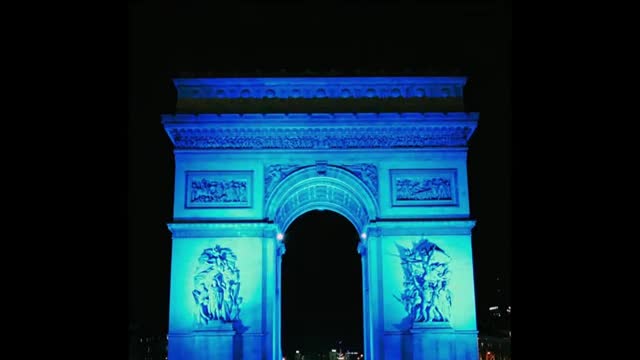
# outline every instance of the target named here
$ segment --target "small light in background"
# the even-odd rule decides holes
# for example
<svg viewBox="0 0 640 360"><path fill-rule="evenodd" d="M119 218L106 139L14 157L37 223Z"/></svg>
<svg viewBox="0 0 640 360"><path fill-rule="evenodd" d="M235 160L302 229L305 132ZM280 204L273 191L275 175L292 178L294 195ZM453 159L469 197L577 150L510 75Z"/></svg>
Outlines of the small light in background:
<svg viewBox="0 0 640 360"><path fill-rule="evenodd" d="M278 233L277 235L277 239L279 240L283 240L284 236L282 233Z"/></svg>
<svg viewBox="0 0 640 360"><path fill-rule="evenodd" d="M367 237L367 235L364 231L361 235L362 240L363 239L366 239Z"/></svg>

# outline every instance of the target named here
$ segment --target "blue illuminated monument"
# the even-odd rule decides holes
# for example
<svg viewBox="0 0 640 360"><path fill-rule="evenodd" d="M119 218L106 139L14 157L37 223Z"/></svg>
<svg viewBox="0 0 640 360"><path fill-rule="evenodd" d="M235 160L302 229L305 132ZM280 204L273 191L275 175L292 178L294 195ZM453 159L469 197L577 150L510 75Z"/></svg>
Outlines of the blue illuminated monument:
<svg viewBox="0 0 640 360"><path fill-rule="evenodd" d="M365 78L275 78L175 79L178 96L176 115L163 115L163 124L175 147L174 221L168 225L173 235L169 331L169 359L281 359L281 262L285 249L282 235L296 218L311 210L330 210L345 216L362 236L355 249L362 258L365 359L478 359L471 230L475 223L469 216L466 160L468 140L477 126L478 113L465 113L462 100L465 77L369 77Z"/></svg>

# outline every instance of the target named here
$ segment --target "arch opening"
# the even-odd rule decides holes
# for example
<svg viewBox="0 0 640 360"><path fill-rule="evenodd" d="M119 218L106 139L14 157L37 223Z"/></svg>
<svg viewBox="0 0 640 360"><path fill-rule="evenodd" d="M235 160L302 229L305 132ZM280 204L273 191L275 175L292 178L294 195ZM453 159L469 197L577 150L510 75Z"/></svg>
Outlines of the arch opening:
<svg viewBox="0 0 640 360"><path fill-rule="evenodd" d="M282 353L285 358L295 359L297 350L307 358L326 358L333 348L338 351L363 353L363 341L362 264L357 249L359 234L353 223L343 215L333 211L325 211L314 209L301 214L288 226L283 240L287 250L283 256L282 267L282 318L281 339Z"/></svg>

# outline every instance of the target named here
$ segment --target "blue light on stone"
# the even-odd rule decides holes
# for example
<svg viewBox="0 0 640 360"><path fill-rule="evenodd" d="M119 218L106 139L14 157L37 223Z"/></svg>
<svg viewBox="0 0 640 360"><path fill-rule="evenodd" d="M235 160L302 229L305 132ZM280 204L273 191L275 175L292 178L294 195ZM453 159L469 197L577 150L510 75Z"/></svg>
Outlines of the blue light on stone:
<svg viewBox="0 0 640 360"><path fill-rule="evenodd" d="M469 359L478 357L471 231L476 222L470 219L466 164L468 142L478 124L478 114L460 111L447 113L401 113L187 114L162 115L162 124L174 145L175 171L173 222L169 226L173 236L169 332L169 359L281 359L281 259L286 250L283 238L291 222L311 210L331 210L346 217L362 237L356 249L362 260L364 353L367 359ZM372 78L277 78L175 79L179 99L242 99L249 103L266 99L303 98L308 99L399 98L461 97L466 77L376 77Z"/></svg>
<svg viewBox="0 0 640 360"><path fill-rule="evenodd" d="M178 91L178 99L197 99L216 98L220 99L249 98L257 99L306 98L388 98L419 98L423 97L434 98L449 97L456 94L461 97L463 87L466 82L466 77L371 77L367 78L347 77L319 77L317 78L209 78L175 79L174 83Z"/></svg>

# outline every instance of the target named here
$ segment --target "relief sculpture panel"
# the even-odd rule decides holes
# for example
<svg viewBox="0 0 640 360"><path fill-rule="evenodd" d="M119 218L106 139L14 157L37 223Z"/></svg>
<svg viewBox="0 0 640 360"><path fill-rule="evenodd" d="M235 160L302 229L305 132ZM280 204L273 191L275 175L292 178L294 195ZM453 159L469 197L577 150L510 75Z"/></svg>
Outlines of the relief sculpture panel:
<svg viewBox="0 0 640 360"><path fill-rule="evenodd" d="M240 207L251 207L252 175L252 171L187 171L186 176L186 181L185 208L217 208Z"/></svg>
<svg viewBox="0 0 640 360"><path fill-rule="evenodd" d="M392 206L429 206L448 205L455 206L458 204L457 183L457 174L455 169L411 169L407 170L391 170L390 176L391 182Z"/></svg>

